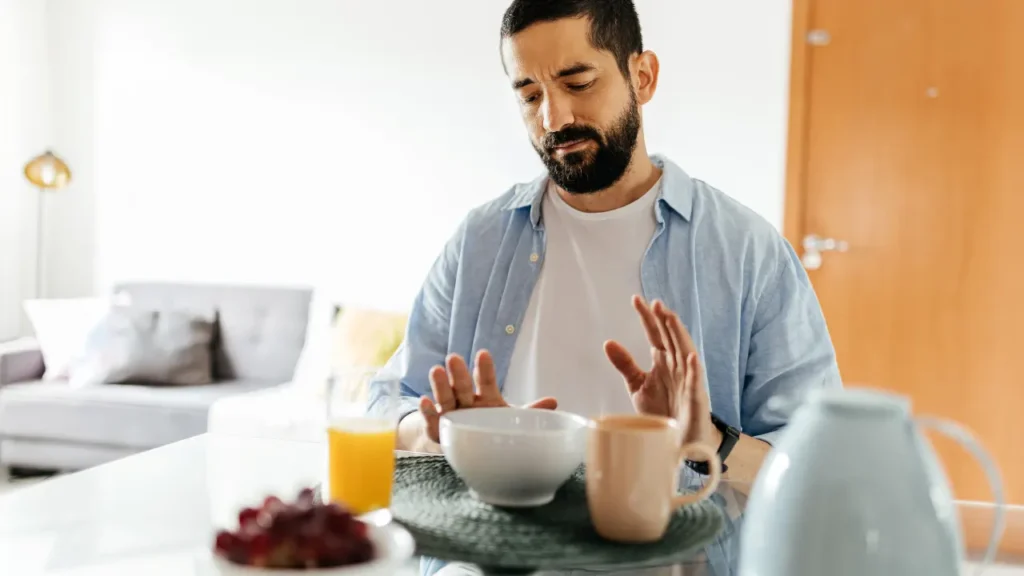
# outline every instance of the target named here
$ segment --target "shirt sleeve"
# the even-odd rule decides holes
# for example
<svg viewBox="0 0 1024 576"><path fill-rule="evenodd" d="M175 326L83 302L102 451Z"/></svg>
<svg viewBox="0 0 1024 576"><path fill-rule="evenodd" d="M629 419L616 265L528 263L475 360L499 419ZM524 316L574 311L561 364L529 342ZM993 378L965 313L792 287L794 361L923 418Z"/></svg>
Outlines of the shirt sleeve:
<svg viewBox="0 0 1024 576"><path fill-rule="evenodd" d="M384 367L371 381L367 409L370 414L382 414L387 408L387 400L390 386L397 382L399 386L399 418L403 417L417 409L420 396L433 397L428 377L429 370L436 365L443 365L448 349L450 325L459 258L464 231L464 222L435 261L413 304L403 341Z"/></svg>
<svg viewBox="0 0 1024 576"><path fill-rule="evenodd" d="M824 387L841 387L841 381L835 354L819 302L799 258L789 243L779 236L779 253L773 275L765 282L755 306L741 407L744 433L771 443L775 442L792 415L811 390Z"/></svg>

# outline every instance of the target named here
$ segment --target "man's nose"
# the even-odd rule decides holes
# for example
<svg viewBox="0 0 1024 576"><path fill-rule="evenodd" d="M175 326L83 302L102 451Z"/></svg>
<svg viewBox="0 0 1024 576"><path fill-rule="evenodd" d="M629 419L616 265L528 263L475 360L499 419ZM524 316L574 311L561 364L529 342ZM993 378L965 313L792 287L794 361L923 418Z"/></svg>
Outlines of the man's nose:
<svg viewBox="0 0 1024 576"><path fill-rule="evenodd" d="M573 123L574 119L568 99L556 94L549 94L545 96L541 112L543 116L543 126L546 132L555 132Z"/></svg>

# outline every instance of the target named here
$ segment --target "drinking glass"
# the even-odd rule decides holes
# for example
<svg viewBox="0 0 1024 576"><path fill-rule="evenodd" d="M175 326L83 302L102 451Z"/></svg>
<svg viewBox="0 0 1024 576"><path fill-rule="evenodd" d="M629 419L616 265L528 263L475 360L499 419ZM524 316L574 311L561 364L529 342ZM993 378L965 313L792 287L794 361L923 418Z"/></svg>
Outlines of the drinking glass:
<svg viewBox="0 0 1024 576"><path fill-rule="evenodd" d="M335 373L329 378L327 406L328 484L329 498L358 515L389 507L393 480L398 416L399 380L380 379L382 395L377 401L372 412L368 412L369 387L377 371L370 369L354 369Z"/></svg>

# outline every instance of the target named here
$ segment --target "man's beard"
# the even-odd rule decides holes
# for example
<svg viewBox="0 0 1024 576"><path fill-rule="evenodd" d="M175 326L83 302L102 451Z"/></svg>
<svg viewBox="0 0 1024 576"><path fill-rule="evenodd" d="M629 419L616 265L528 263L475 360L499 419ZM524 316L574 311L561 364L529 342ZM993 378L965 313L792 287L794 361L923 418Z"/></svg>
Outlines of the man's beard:
<svg viewBox="0 0 1024 576"><path fill-rule="evenodd" d="M640 128L640 116L635 94L631 94L630 101L625 111L613 125L606 136L591 126L571 125L543 137L540 147L533 146L548 170L550 178L560 187L573 194L584 194L597 192L608 188L620 179L628 167L635 149ZM596 145L596 151L583 150L566 154L560 160L555 158L555 146L561 144L590 138Z"/></svg>

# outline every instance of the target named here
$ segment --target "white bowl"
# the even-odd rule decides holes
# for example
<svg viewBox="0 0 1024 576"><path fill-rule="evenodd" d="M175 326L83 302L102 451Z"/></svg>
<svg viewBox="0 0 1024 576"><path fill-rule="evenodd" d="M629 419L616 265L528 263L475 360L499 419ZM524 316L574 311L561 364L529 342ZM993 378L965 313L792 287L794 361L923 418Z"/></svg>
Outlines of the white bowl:
<svg viewBox="0 0 1024 576"><path fill-rule="evenodd" d="M236 564L215 554L211 554L217 575L223 576L392 576L408 565L415 548L414 540L406 529L393 522L383 526L368 525L368 534L378 555L373 560L364 563L332 568L302 569L268 569Z"/></svg>
<svg viewBox="0 0 1024 576"><path fill-rule="evenodd" d="M509 507L527 507L544 505L552 501L559 487L567 481L582 462L586 447L588 419L568 412L510 407L498 408L475 408L452 411L441 418L439 431L441 447L448 462L479 500L496 506Z"/></svg>

